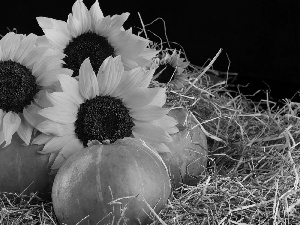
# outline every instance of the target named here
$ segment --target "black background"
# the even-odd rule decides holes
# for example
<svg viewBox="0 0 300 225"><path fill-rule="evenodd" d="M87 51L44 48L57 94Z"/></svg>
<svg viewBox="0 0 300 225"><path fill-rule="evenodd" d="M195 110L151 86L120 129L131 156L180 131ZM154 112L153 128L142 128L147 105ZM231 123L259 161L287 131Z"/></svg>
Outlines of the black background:
<svg viewBox="0 0 300 225"><path fill-rule="evenodd" d="M166 30L169 41L178 43L182 45L190 62L201 67L210 59L214 57L220 48L224 49L214 65L214 69L226 71L230 62L230 71L239 74L234 84L249 84L247 88L239 89L246 94L250 94L259 89L263 90L270 89L273 100L291 98L300 88L300 0L285 1L281 0L232 0L172 1L168 0L162 1L145 1L99 0L100 6L105 16L130 12L130 17L124 25L126 29L136 26L142 27L137 12L140 12L144 23L147 24L159 17L164 19L166 26ZM0 28L0 34L6 34L8 28L16 28L19 33L34 33L39 35L43 34L36 21L36 16L43 16L66 21L74 1L59 0L43 1L18 1L1 1ZM159 20L146 27L164 39L164 24ZM94 1L86 0L84 2L89 9ZM263 93L256 98L266 98ZM300 101L297 93L294 101Z"/></svg>

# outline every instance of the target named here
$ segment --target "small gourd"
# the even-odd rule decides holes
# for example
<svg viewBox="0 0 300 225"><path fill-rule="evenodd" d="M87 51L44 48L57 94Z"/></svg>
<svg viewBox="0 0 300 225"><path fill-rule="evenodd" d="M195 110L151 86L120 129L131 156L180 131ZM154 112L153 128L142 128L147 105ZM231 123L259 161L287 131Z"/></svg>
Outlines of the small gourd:
<svg viewBox="0 0 300 225"><path fill-rule="evenodd" d="M25 194L29 194L33 192L43 192L50 185L51 181L51 176L49 175L50 169L49 164L48 166L49 155L43 155L38 153L38 151L42 150L43 146L31 145L25 146L23 141L20 138L16 132L12 138L11 142L8 146L4 147L4 142L0 147L0 192L12 192Z"/></svg>
<svg viewBox="0 0 300 225"><path fill-rule="evenodd" d="M174 108L169 111L168 115L171 116L177 120L179 132L172 135L173 141L166 144L170 151L171 152L167 152L159 153L163 159L168 168L171 179L172 184L174 188L180 187L183 184L192 185L196 185L199 180L199 176L205 171L207 162L207 148L208 148L206 136L193 118L189 114L187 109L181 108Z"/></svg>

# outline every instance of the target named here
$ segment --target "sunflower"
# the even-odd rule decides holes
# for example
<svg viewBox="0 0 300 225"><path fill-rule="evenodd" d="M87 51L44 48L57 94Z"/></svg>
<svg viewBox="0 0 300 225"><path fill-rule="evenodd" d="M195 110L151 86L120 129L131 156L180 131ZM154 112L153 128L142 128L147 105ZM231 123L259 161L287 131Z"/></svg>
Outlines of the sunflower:
<svg viewBox="0 0 300 225"><path fill-rule="evenodd" d="M49 165L50 163L53 170L58 169L66 158L87 146L93 141L97 141L104 144L112 143L116 141L127 137L141 139L150 143L163 143L172 141L170 134L178 132L176 120L166 115L170 109L160 107L165 104L166 99L165 88L147 88L155 71L139 67L126 72L121 61L121 56L111 57L111 56L104 60L96 75L88 58L83 62L80 68L78 80L70 76L64 75L58 75L63 92L57 92L46 94L53 107L44 108L38 113L48 119L37 125L37 129L43 133L33 140L33 144L46 144L41 152L45 154L51 153Z"/></svg>
<svg viewBox="0 0 300 225"><path fill-rule="evenodd" d="M89 10L81 0L77 0L74 4L72 10L73 14L69 14L67 22L38 16L37 20L53 47L66 54L64 67L74 70L73 76L78 76L79 69L83 61L87 58L89 58L95 73L96 73L105 59L109 56L113 56L120 55L126 71L134 68L148 66L159 51L149 48L150 41L139 36L132 34L132 29L126 30L123 28L123 24L129 16L129 13L124 13L120 15L108 16L104 17L97 0Z"/></svg>
<svg viewBox="0 0 300 225"><path fill-rule="evenodd" d="M174 89L179 89L183 87L187 80L187 78L188 74L185 72L186 68L189 64L189 62L186 62L185 59L180 57L180 53L177 52L179 51L173 50L173 51L171 55L167 52L169 51L167 50L161 52L159 56L156 58L155 63L157 66L157 68L154 74L153 81L165 85L169 85Z"/></svg>
<svg viewBox="0 0 300 225"><path fill-rule="evenodd" d="M49 105L43 96L46 90L49 91L54 90L57 79L56 73L62 73L71 75L72 71L68 69L62 69L60 65L64 56L63 54L46 47L39 47L35 44L40 38L33 34L25 35L8 32L0 41L0 129L0 145L5 141L5 147L11 143L12 136L16 131L27 146L31 139L33 128L42 118L38 114L34 115L42 107Z"/></svg>

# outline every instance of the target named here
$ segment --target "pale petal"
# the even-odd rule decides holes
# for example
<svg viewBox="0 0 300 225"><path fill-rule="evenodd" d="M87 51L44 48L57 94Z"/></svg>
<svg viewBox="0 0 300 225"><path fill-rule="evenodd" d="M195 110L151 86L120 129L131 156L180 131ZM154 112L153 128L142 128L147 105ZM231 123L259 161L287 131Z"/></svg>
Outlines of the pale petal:
<svg viewBox="0 0 300 225"><path fill-rule="evenodd" d="M2 145L5 140L5 139L4 135L2 131L0 131L0 145Z"/></svg>
<svg viewBox="0 0 300 225"><path fill-rule="evenodd" d="M21 41L21 36L17 34L13 37L15 38L12 38L11 42L11 46L9 46L9 50L8 59L13 60L14 62L14 58L19 48Z"/></svg>
<svg viewBox="0 0 300 225"><path fill-rule="evenodd" d="M76 35L79 35L88 31L91 29L91 17L89 12L82 0L77 0L74 4L72 8L73 16L74 17L79 21L78 28L79 33Z"/></svg>
<svg viewBox="0 0 300 225"><path fill-rule="evenodd" d="M9 39L7 39L4 44L4 42L1 42L1 45L3 57L4 60L13 60L16 53L19 47L21 40L21 35L19 34L14 34L13 32L13 35L11 35L10 34Z"/></svg>
<svg viewBox="0 0 300 225"><path fill-rule="evenodd" d="M79 21L71 14L69 14L67 22L67 25L70 35L74 38L80 35L81 30L81 26L80 21Z"/></svg>
<svg viewBox="0 0 300 225"><path fill-rule="evenodd" d="M45 108L52 107L53 105L47 97L47 93L49 93L45 90L43 90L39 91L35 96L34 99L34 103L35 103L41 108Z"/></svg>
<svg viewBox="0 0 300 225"><path fill-rule="evenodd" d="M127 108L136 108L145 106L152 102L156 97L158 95L161 88L138 88L134 91L133 91L124 97L123 96L122 100Z"/></svg>
<svg viewBox="0 0 300 225"><path fill-rule="evenodd" d="M74 134L75 130L75 127L73 123L69 124L64 124L58 123L48 120L46 120L37 125L36 128L37 129L43 133L47 135L51 135L60 136L70 135Z"/></svg>
<svg viewBox="0 0 300 225"><path fill-rule="evenodd" d="M0 133L2 131L3 123L3 117L5 116L6 112L4 110L0 109L0 128L1 126Z"/></svg>
<svg viewBox="0 0 300 225"><path fill-rule="evenodd" d="M28 55L27 54L23 60L22 64L28 68L32 68L35 63L39 60L48 49L48 47L37 47L33 49L32 50Z"/></svg>
<svg viewBox="0 0 300 225"><path fill-rule="evenodd" d="M77 116L77 111L73 111L73 110L66 107L56 106L52 107L50 107L42 109L39 112L40 115L53 121L59 123L67 124L76 122Z"/></svg>
<svg viewBox="0 0 300 225"><path fill-rule="evenodd" d="M3 121L3 130L4 136L6 143L4 147L5 147L11 143L12 136L18 129L20 125L21 121L21 120L18 114L14 113L10 111L4 116Z"/></svg>
<svg viewBox="0 0 300 225"><path fill-rule="evenodd" d="M60 74L70 75L74 72L72 70L65 68L60 68L58 69L53 69L44 71L44 72L37 77L36 82L39 85L45 87L52 85L57 81L58 81L57 75Z"/></svg>
<svg viewBox="0 0 300 225"><path fill-rule="evenodd" d="M53 137L52 135L47 135L42 133L42 134L39 135L33 139L32 144L39 145L43 145L50 141Z"/></svg>
<svg viewBox="0 0 300 225"><path fill-rule="evenodd" d="M50 43L54 45L55 48L62 50L67 46L70 41L70 38L67 36L66 36L61 32L57 30L51 29L43 29L43 31L46 36L50 42Z"/></svg>
<svg viewBox="0 0 300 225"><path fill-rule="evenodd" d="M57 156L52 166L51 165L51 169L56 169L60 168L60 167L66 159L77 152L81 151L84 148L81 142L77 139L74 140L64 147L62 149Z"/></svg>
<svg viewBox="0 0 300 225"><path fill-rule="evenodd" d="M56 48L63 50L69 42L71 38L71 37L68 30L66 22L49 18L43 17L36 17L37 21L39 25L43 30L48 39L55 47Z"/></svg>
<svg viewBox="0 0 300 225"><path fill-rule="evenodd" d="M39 77L42 73L48 70L57 69L61 69L63 61L62 59L64 56L64 54L60 53L61 54L57 54L49 49L49 51L45 52L45 54L41 58L37 60L33 67L32 72L32 73L35 77Z"/></svg>
<svg viewBox="0 0 300 225"><path fill-rule="evenodd" d="M154 125L161 126L162 128L166 127L164 128L170 128L174 127L178 124L177 120L170 116L166 115L165 116L157 120L155 120L152 122Z"/></svg>
<svg viewBox="0 0 300 225"><path fill-rule="evenodd" d="M53 137L50 141L46 143L42 151L40 151L40 153L45 154L53 153L57 151L59 151L65 146L69 143L76 139L76 136L74 135L69 135L67 136L57 137Z"/></svg>
<svg viewBox="0 0 300 225"><path fill-rule="evenodd" d="M97 78L99 86L99 95L106 96L104 95L109 95L114 92L114 91L119 84L123 75L124 69L124 68L121 61L121 56L111 57L111 56L107 58L106 58L99 69L97 76Z"/></svg>
<svg viewBox="0 0 300 225"><path fill-rule="evenodd" d="M1 46L0 47L0 59L1 61L5 59L3 59L3 54Z"/></svg>
<svg viewBox="0 0 300 225"><path fill-rule="evenodd" d="M84 60L84 61L81 65L79 72L79 80L78 84L79 86L79 90L82 96L86 99L91 99L99 95L99 88L97 78L94 72L91 64L89 58L88 58Z"/></svg>
<svg viewBox="0 0 300 225"><path fill-rule="evenodd" d="M111 94L111 96L116 97L123 97L131 92L135 89L139 87L139 84L142 78L143 78L142 74L144 73L142 68L136 68L132 70L124 73L120 82L119 83L119 84Z"/></svg>
<svg viewBox="0 0 300 225"><path fill-rule="evenodd" d="M128 13L123 13L120 15L114 15L112 18L111 28L114 29L121 29L121 28L126 20L127 20L130 14L131 13L126 12Z"/></svg>
<svg viewBox="0 0 300 225"><path fill-rule="evenodd" d="M24 59L32 50L35 46L34 45L36 41L37 36L33 34L30 34L27 36L21 41L20 46L17 52L16 51L15 60L17 61L21 64L22 64Z"/></svg>
<svg viewBox="0 0 300 225"><path fill-rule="evenodd" d="M51 18L43 17L38 17L36 18L39 25L42 29L51 29L59 31L66 37L63 38L67 39L70 39L70 37L67 26L66 22L60 20L56 20Z"/></svg>
<svg viewBox="0 0 300 225"><path fill-rule="evenodd" d="M9 51L7 47L16 34L12 32L7 33L4 37L0 40L0 45L2 52L2 60L7 60L9 55Z"/></svg>
<svg viewBox="0 0 300 225"><path fill-rule="evenodd" d="M151 69L151 70L146 71L143 78L140 83L139 86L142 87L148 87L153 77L154 72L155 74L155 69Z"/></svg>
<svg viewBox="0 0 300 225"><path fill-rule="evenodd" d="M25 119L34 127L41 122L45 120L45 118L38 114L39 110L41 110L41 108L35 104L33 103L27 106L27 107L23 109L23 114Z"/></svg>
<svg viewBox="0 0 300 225"><path fill-rule="evenodd" d="M171 136L164 131L161 127L154 125L150 123L144 122L135 122L135 125L132 130L134 132L132 132L135 137L138 137L146 141L152 142L155 143L170 142L173 140Z"/></svg>
<svg viewBox="0 0 300 225"><path fill-rule="evenodd" d="M174 134L179 132L179 129L175 126L175 127L167 128L163 129L169 134Z"/></svg>
<svg viewBox="0 0 300 225"><path fill-rule="evenodd" d="M46 93L47 99L51 102L53 106L62 107L62 108L65 107L69 108L71 111L76 112L78 111L79 105L77 104L76 103L73 98L72 98L68 95L63 92L54 92L52 93Z"/></svg>
<svg viewBox="0 0 300 225"><path fill-rule="evenodd" d="M48 38L44 35L42 36L38 36L35 43L37 47L47 47L51 48L54 47L53 44L51 44Z"/></svg>
<svg viewBox="0 0 300 225"><path fill-rule="evenodd" d="M21 119L21 123L17 131L17 132L19 136L24 142L27 145L29 145L31 138L33 130L33 128L29 123L24 117L22 114L19 114L19 116Z"/></svg>
<svg viewBox="0 0 300 225"><path fill-rule="evenodd" d="M169 111L169 109L168 108L164 108L157 106L146 106L139 108L131 109L129 113L131 117L137 120L146 121L156 120L161 118L165 116Z"/></svg>
<svg viewBox="0 0 300 225"><path fill-rule="evenodd" d="M167 97L166 94L166 88L160 88L158 93L154 98L149 104L150 105L154 105L162 107L164 105L165 105Z"/></svg>
<svg viewBox="0 0 300 225"><path fill-rule="evenodd" d="M95 23L99 20L103 18L104 16L100 8L98 0L95 1L95 2L90 9L90 14L93 21L93 23Z"/></svg>
<svg viewBox="0 0 300 225"><path fill-rule="evenodd" d="M60 74L57 76L61 84L62 89L64 93L65 93L74 99L78 105L82 103L83 103L84 100L79 91L78 81L74 78L71 77L67 75Z"/></svg>

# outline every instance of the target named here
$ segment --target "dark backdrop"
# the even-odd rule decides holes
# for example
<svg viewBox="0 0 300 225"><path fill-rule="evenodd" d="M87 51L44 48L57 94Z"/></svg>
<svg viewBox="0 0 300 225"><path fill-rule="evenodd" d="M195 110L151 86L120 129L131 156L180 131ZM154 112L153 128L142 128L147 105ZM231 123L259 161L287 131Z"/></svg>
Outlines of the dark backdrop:
<svg viewBox="0 0 300 225"><path fill-rule="evenodd" d="M100 5L105 15L119 14L123 12L130 12L131 14L128 20L125 24L125 28L141 25L137 12L140 13L145 24L149 23L160 16L165 20L167 33L169 40L180 43L183 47L189 60L194 64L201 66L209 59L213 58L220 48L224 49L214 65L214 69L226 71L230 60L230 71L239 73L236 84L249 84L248 88L241 88L242 92L249 94L259 89L271 89L271 96L275 99L291 98L300 88L300 44L300 0L294 0L285 1L279 0L231 0L173 1L169 0L161 1L99 0ZM35 19L36 16L45 16L66 21L74 1L65 0L33 1L15 0L17 1L0 1L1 11L0 17L1 21L0 34L6 34L7 28L17 28L18 32L27 34L31 32L41 35L42 33ZM159 36L164 38L164 27L162 21L157 21L147 27ZM89 8L95 1L85 0L84 2ZM266 96L262 95L257 98Z"/></svg>

